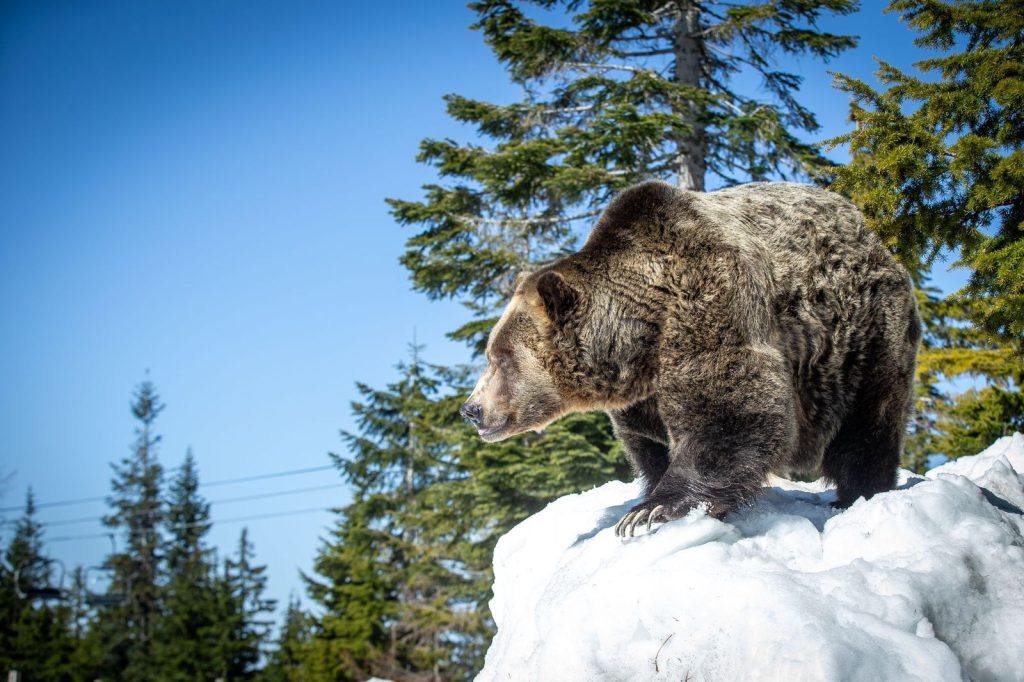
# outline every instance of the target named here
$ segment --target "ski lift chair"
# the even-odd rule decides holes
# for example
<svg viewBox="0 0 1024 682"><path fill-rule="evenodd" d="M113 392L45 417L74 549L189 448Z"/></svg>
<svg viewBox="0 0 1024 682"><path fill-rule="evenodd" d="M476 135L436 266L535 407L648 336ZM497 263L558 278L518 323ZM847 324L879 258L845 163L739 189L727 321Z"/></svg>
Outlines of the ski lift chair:
<svg viewBox="0 0 1024 682"><path fill-rule="evenodd" d="M118 606L126 602L127 596L124 592L115 591L113 587L114 583L114 569L104 566L93 566L86 568L85 575L84 601L88 606L104 608Z"/></svg>
<svg viewBox="0 0 1024 682"><path fill-rule="evenodd" d="M107 608L119 606L127 601L129 586L122 591L115 591L114 587L116 574L112 567L103 565L87 567L84 576L84 601L89 607ZM117 555L117 545L115 535L111 533L107 535L111 544L111 556Z"/></svg>
<svg viewBox="0 0 1024 682"><path fill-rule="evenodd" d="M69 593L65 587L66 569L64 563L57 559L41 557L27 565L13 570L15 590L19 598L37 601L64 601L68 599ZM51 567L55 565L59 568L58 579L55 584L49 579L53 572L48 568L46 572L47 578L47 584L39 586L29 584L25 585L28 571L34 566L41 566Z"/></svg>

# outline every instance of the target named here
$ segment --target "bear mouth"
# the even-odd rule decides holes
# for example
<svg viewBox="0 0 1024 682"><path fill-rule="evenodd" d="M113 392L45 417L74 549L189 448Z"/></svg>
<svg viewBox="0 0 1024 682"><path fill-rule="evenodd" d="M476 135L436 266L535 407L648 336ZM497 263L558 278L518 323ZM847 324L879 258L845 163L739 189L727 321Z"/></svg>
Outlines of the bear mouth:
<svg viewBox="0 0 1024 682"><path fill-rule="evenodd" d="M503 431L507 429L511 420L511 417L506 417L503 421L496 425L490 426L478 426L477 429L479 437L486 441L498 440Z"/></svg>

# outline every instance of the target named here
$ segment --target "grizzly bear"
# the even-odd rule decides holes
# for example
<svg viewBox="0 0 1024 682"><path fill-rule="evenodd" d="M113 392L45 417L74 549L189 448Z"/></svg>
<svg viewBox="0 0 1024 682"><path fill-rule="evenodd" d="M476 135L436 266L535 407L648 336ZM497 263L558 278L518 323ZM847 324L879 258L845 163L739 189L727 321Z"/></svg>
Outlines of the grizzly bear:
<svg viewBox="0 0 1024 682"><path fill-rule="evenodd" d="M700 505L717 518L737 509L758 493L770 472L821 472L837 487L837 507L893 487L912 403L915 358L922 330L911 281L851 203L835 193L796 183L755 183L707 193L685 191L661 182L647 182L624 190L608 205L581 250L517 279L515 293L490 334L486 349L487 368L461 411L486 441L497 441L528 430L539 430L568 412L605 409L646 492L643 500L618 521L616 534L633 536L636 527L678 518Z"/></svg>

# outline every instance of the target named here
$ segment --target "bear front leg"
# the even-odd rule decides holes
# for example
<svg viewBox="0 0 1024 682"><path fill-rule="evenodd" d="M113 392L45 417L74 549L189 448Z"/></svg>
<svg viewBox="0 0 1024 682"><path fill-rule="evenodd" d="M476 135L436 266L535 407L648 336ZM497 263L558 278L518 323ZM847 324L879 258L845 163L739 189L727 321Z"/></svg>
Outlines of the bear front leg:
<svg viewBox="0 0 1024 682"><path fill-rule="evenodd" d="M650 495L661 479L669 464L668 435L657 408L657 404L655 398L647 398L622 409L612 410L608 412L616 436L623 445L632 466L635 475L643 481L645 495Z"/></svg>
<svg viewBox="0 0 1024 682"><path fill-rule="evenodd" d="M720 518L747 502L759 491L772 467L791 452L796 442L796 427L792 386L780 355L766 345L727 346L693 355L678 366L663 371L659 377L658 407L669 436L669 466L647 498L629 511L616 526L616 535L632 536L638 526L680 518L695 507L704 506L710 515Z"/></svg>

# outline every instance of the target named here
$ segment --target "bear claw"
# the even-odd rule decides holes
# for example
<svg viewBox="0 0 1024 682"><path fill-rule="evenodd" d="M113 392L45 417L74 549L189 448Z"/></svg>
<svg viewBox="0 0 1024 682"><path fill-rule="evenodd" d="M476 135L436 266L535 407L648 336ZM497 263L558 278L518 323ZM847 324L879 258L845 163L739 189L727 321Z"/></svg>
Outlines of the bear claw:
<svg viewBox="0 0 1024 682"><path fill-rule="evenodd" d="M642 504L626 513L615 526L615 535L622 537L634 537L637 526L646 526L646 532L650 532L652 524L656 522L662 522L670 520L665 514L666 506L659 504L652 509Z"/></svg>
<svg viewBox="0 0 1024 682"><path fill-rule="evenodd" d="M664 505L657 505L651 512L647 519L646 532L650 533L652 523L658 513L664 509Z"/></svg>
<svg viewBox="0 0 1024 682"><path fill-rule="evenodd" d="M631 517L629 525L629 536L633 538L636 527L644 523L645 519L649 516L650 512L648 509L641 509Z"/></svg>

